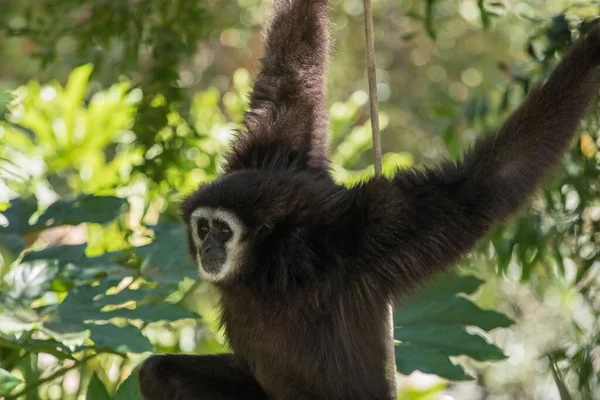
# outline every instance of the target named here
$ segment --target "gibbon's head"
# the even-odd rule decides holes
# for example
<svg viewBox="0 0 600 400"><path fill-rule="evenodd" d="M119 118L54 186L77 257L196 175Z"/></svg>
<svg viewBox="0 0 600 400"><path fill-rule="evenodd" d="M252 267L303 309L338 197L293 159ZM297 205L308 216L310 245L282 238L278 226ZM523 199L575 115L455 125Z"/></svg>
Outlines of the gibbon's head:
<svg viewBox="0 0 600 400"><path fill-rule="evenodd" d="M303 226L309 225L307 218L315 218L315 213L308 211L316 208L315 201L323 191L313 179L297 174L252 170L248 170L224 175L201 187L185 199L182 206L183 218L187 228L189 251L199 270L201 277L213 282L230 282L247 274L254 268L263 268L271 264L269 257L289 244L292 238L297 238Z"/></svg>

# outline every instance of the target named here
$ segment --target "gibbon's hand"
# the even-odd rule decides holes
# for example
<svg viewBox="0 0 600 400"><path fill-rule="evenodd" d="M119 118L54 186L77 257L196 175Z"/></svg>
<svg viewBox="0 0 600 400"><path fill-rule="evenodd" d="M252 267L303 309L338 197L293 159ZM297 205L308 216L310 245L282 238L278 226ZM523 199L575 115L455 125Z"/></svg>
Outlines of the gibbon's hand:
<svg viewBox="0 0 600 400"><path fill-rule="evenodd" d="M245 129L238 134L231 151L226 157L225 173L246 169L279 170L308 170L326 175L329 165L328 154L328 112L326 102L326 77L330 43L328 28L328 0L275 0L274 10L269 22L261 71L255 82L250 101L250 109L246 114L244 121Z"/></svg>

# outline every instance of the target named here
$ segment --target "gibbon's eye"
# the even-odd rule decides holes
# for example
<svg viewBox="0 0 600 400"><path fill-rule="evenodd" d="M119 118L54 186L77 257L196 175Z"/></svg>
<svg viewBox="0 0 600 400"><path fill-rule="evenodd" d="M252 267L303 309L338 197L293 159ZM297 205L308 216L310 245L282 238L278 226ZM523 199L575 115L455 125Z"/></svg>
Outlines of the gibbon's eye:
<svg viewBox="0 0 600 400"><path fill-rule="evenodd" d="M232 230L229 225L225 222L221 220L215 219L213 222L213 227L224 240L228 240L231 236L232 234Z"/></svg>
<svg viewBox="0 0 600 400"><path fill-rule="evenodd" d="M208 233L210 229L208 222L209 221L203 220L198 220L197 225L197 232L200 238L200 239L204 239Z"/></svg>

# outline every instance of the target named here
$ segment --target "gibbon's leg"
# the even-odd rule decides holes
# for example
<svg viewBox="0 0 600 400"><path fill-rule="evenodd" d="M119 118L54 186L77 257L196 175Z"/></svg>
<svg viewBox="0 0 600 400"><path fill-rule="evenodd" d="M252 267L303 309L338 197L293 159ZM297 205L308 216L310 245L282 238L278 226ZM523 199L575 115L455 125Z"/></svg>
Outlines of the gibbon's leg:
<svg viewBox="0 0 600 400"><path fill-rule="evenodd" d="M287 169L310 170L326 174L329 165L328 156L328 115L326 103L326 75L329 50L328 16L328 0L275 0L267 31L264 56L261 60L262 68L255 82L250 101L250 108L244 119L245 131L239 133L226 160L225 173L243 169L258 169L281 170Z"/></svg>
<svg viewBox="0 0 600 400"><path fill-rule="evenodd" d="M357 256L359 263L370 266L364 270L391 295L397 294L455 262L499 221L506 219L525 204L567 151L579 124L592 100L597 94L600 81L600 24L576 42L558 65L544 85L536 87L497 132L485 135L456 163L447 162L435 169L400 171L392 178L375 178L350 190L348 200L353 204L352 221L346 222L357 227Z"/></svg>
<svg viewBox="0 0 600 400"><path fill-rule="evenodd" d="M190 355L160 355L152 356L144 362L139 372L139 385L145 400L237 400L248 399L267 400L267 397L258 383L247 368L236 361L233 356L225 354L215 355L198 356Z"/></svg>

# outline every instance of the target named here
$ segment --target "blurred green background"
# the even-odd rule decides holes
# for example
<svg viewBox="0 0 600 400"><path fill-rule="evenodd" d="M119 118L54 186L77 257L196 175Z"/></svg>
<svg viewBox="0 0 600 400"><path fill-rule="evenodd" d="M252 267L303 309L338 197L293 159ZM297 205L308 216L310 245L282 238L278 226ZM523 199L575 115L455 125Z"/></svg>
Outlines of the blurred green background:
<svg viewBox="0 0 600 400"><path fill-rule="evenodd" d="M216 292L198 279L185 250L186 242L178 215L180 197L214 176L233 129L239 127L262 50L261 30L272 1L254 0L0 0L0 319L0 397L7 399L138 399L134 369L151 352L215 353L227 350L217 326ZM528 209L510 224L500 227L457 267L460 276L435 283L399 306L395 317L400 399L600 399L599 271L600 267L600 107L592 107L566 160ZM544 79L568 46L587 29L600 12L598 1L375 0L373 4L385 172L414 165L433 165L443 157L454 159L480 134L499 125L534 85ZM332 160L337 180L349 185L372 174L362 0L333 0L332 31L336 44L329 73Z"/></svg>

